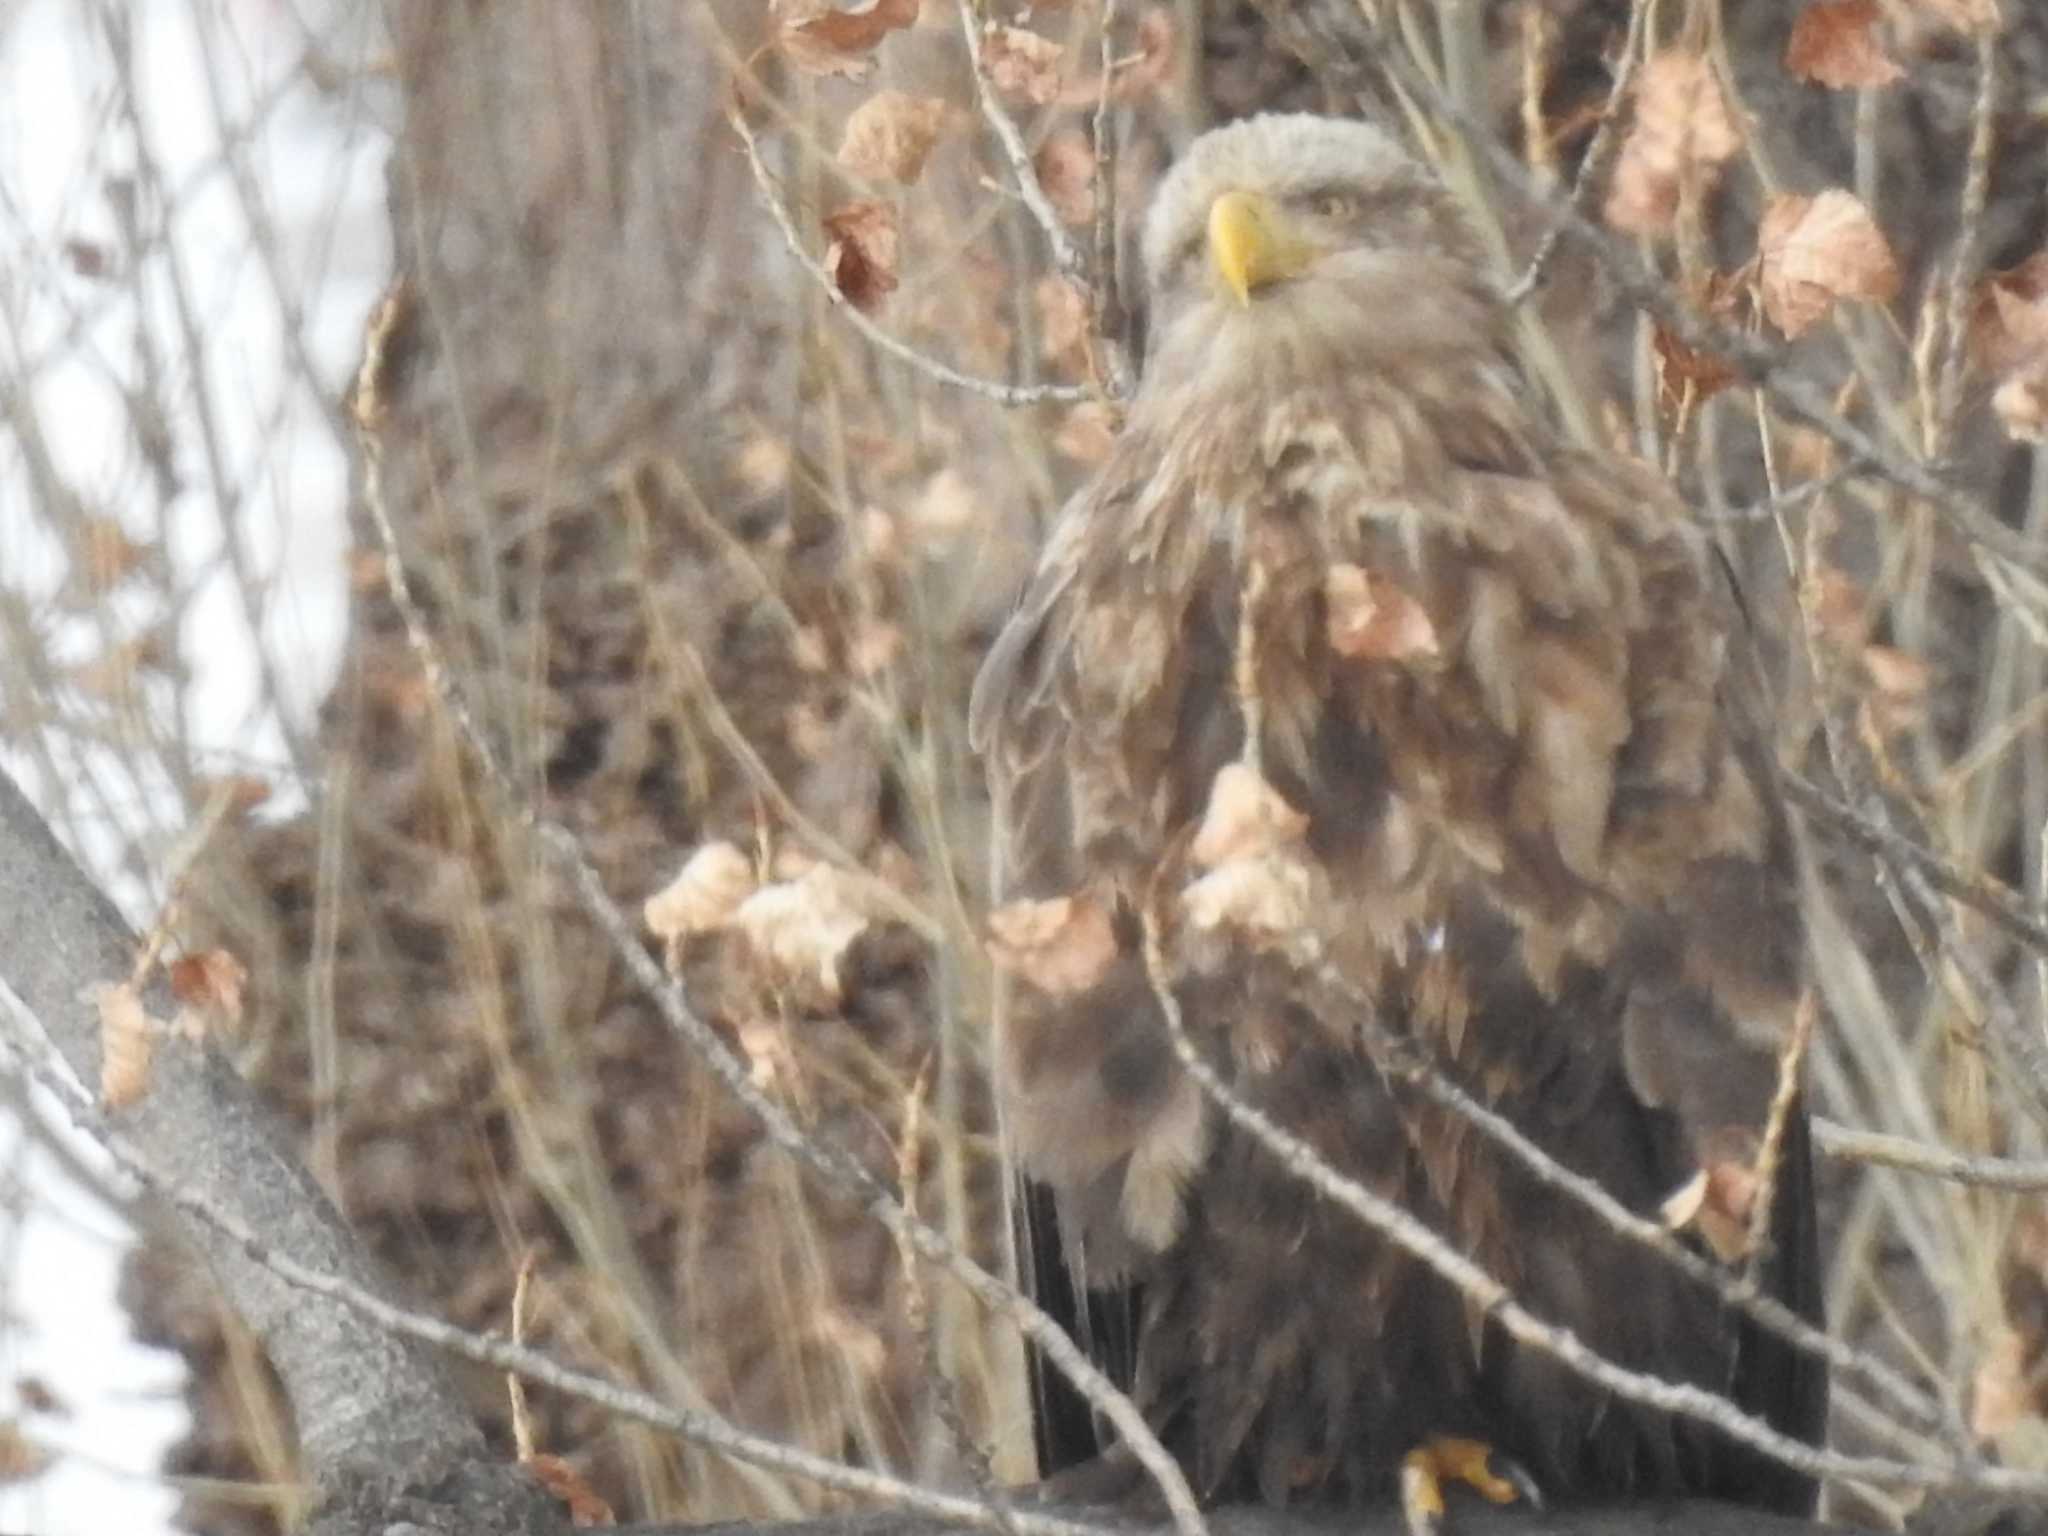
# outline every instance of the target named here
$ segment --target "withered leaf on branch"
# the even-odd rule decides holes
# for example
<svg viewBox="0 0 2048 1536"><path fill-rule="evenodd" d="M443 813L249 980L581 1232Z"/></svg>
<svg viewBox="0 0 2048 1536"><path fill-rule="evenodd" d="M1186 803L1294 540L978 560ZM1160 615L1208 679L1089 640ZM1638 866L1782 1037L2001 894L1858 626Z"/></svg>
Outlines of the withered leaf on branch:
<svg viewBox="0 0 2048 1536"><path fill-rule="evenodd" d="M1731 362L1718 354L1694 350L1660 322L1655 325L1653 340L1661 406L1669 414L1674 414L1687 399L1695 406L1732 384L1738 376ZM1705 282L1704 292L1691 295L1694 307L1712 317L1727 323L1734 320L1746 287L1739 274L1712 273Z"/></svg>
<svg viewBox="0 0 2048 1536"><path fill-rule="evenodd" d="M987 948L993 965L1054 996L1070 995L1091 988L1107 974L1119 951L1107 906L1090 894L1038 900L1021 900L998 907L989 913Z"/></svg>
<svg viewBox="0 0 2048 1536"><path fill-rule="evenodd" d="M1190 857L1199 865L1212 868L1233 859L1264 853L1304 837L1310 818L1290 804L1270 783L1245 763L1230 763L1216 774L1201 824L1190 846Z"/></svg>
<svg viewBox="0 0 2048 1536"><path fill-rule="evenodd" d="M733 916L733 924L745 934L758 960L773 979L813 999L836 1005L843 996L839 964L848 946L867 928L870 918L861 900L857 880L828 865L816 864L796 879L761 888L743 902Z"/></svg>
<svg viewBox="0 0 2048 1536"><path fill-rule="evenodd" d="M1938 24L1966 32L1978 32L1991 27L1998 22L1998 0L1907 0L1909 14L1916 14Z"/></svg>
<svg viewBox="0 0 2048 1536"><path fill-rule="evenodd" d="M30 1436L17 1419L0 1420L0 1485L20 1484L41 1476L54 1462L54 1453Z"/></svg>
<svg viewBox="0 0 2048 1536"><path fill-rule="evenodd" d="M897 214L890 204L877 200L861 200L843 206L824 217L823 224L831 238L823 265L846 300L864 312L873 312L897 286L899 234Z"/></svg>
<svg viewBox="0 0 2048 1536"><path fill-rule="evenodd" d="M1059 95L1062 49L1057 43L1025 28L995 24L983 32L980 48L982 65L992 85L1001 95L1042 106L1050 103Z"/></svg>
<svg viewBox="0 0 2048 1536"><path fill-rule="evenodd" d="M1096 209L1094 149L1087 135L1068 127L1049 135L1034 157L1034 167L1042 187L1059 217L1069 225L1082 226L1092 223Z"/></svg>
<svg viewBox="0 0 2048 1536"><path fill-rule="evenodd" d="M1765 314L1789 338L1797 337L1824 318L1838 298L1886 302L1896 295L1901 278L1887 241L1866 207L1847 190L1829 189L1815 196L1788 195L1772 199L1765 209L1758 234L1758 291Z"/></svg>
<svg viewBox="0 0 2048 1536"><path fill-rule="evenodd" d="M1989 275L1980 289L1971 323L1970 348L1978 365L2000 376L1991 404L2009 435L2018 441L2048 442L2048 249L2007 270Z"/></svg>
<svg viewBox="0 0 2048 1536"><path fill-rule="evenodd" d="M1152 6L1140 18L1134 32L1135 50L1111 60L1110 99L1126 103L1139 100L1159 90L1171 78L1177 59L1177 36L1172 15L1164 6ZM1060 94L1061 104L1085 108L1095 103L1101 93L1100 73L1091 73L1069 81Z"/></svg>
<svg viewBox="0 0 2048 1536"><path fill-rule="evenodd" d="M1333 565L1324 578L1328 642L1337 655L1364 660L1404 660L1437 656L1440 647L1433 623L1419 602L1387 578L1352 564Z"/></svg>
<svg viewBox="0 0 2048 1536"><path fill-rule="evenodd" d="M989 519L987 510L972 482L955 467L949 465L935 472L911 502L908 511L908 521L923 542L944 543L971 529L986 527Z"/></svg>
<svg viewBox="0 0 2048 1536"><path fill-rule="evenodd" d="M1971 323L1970 347L1977 362L1990 371L2004 373L2038 360L2048 352L2048 249L2043 249L2012 268L1988 274L1979 289Z"/></svg>
<svg viewBox="0 0 2048 1536"><path fill-rule="evenodd" d="M88 515L77 523L75 537L75 557L86 587L93 595L104 596L141 567L149 552L130 538L117 519Z"/></svg>
<svg viewBox="0 0 2048 1536"><path fill-rule="evenodd" d="M753 862L732 842L720 840L704 844L693 853L669 884L645 900L642 917L649 931L665 942L714 929L725 923L754 891L756 884Z"/></svg>
<svg viewBox="0 0 2048 1536"><path fill-rule="evenodd" d="M855 175L872 180L892 180L906 184L916 182L940 133L948 109L940 98L914 96L899 91L883 90L866 101L849 116L837 157L839 165Z"/></svg>
<svg viewBox="0 0 2048 1536"><path fill-rule="evenodd" d="M921 0L875 0L860 9L836 9L824 0L774 0L772 11L776 26L776 44L791 64L807 73L861 79L874 68L871 53L890 32L909 26L917 20Z"/></svg>
<svg viewBox="0 0 2048 1536"><path fill-rule="evenodd" d="M1686 182L1693 181L1702 193L1711 189L1721 165L1736 153L1742 142L1737 123L1708 59L1701 52L1671 47L1656 54L1644 65L1634 92L1634 118L1616 165L1605 206L1606 221L1624 232L1654 237L1671 231Z"/></svg>
<svg viewBox="0 0 2048 1536"><path fill-rule="evenodd" d="M573 1528L607 1528L617 1524L616 1515L607 1501L593 1489L571 1462L560 1456L542 1452L525 1458L524 1465L549 1494L567 1508Z"/></svg>
<svg viewBox="0 0 2048 1536"><path fill-rule="evenodd" d="M243 996L249 972L237 957L225 949L214 948L178 958L167 966L167 977L173 994L195 1017L184 1021L188 1035L208 1020L230 1029L240 1026L243 1013Z"/></svg>
<svg viewBox="0 0 2048 1536"><path fill-rule="evenodd" d="M1103 401L1083 401L1069 409L1054 434L1053 447L1064 457L1083 464L1098 464L1107 459L1114 445L1116 432L1120 423L1120 413L1114 405Z"/></svg>
<svg viewBox="0 0 2048 1536"><path fill-rule="evenodd" d="M99 1013L102 1056L100 1096L107 1109L119 1111L138 1102L147 1090L156 1039L163 1027L148 1014L133 983L116 985L102 984L91 989L88 994Z"/></svg>
<svg viewBox="0 0 2048 1536"><path fill-rule="evenodd" d="M1079 375L1087 372L1091 324L1086 298L1074 284L1058 274L1047 274L1038 280L1032 293L1038 313L1040 350L1045 357Z"/></svg>
<svg viewBox="0 0 2048 1536"><path fill-rule="evenodd" d="M1870 88L1891 84L1903 77L1904 70L1886 52L1876 33L1883 14L1876 0L1813 0L1794 23L1783 58L1786 70L1796 77L1836 89Z"/></svg>

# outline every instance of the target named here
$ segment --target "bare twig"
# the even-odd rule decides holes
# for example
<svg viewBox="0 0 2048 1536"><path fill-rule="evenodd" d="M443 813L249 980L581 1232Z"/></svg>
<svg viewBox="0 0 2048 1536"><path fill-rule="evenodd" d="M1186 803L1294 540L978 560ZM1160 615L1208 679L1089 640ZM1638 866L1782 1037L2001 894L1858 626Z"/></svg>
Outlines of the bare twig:
<svg viewBox="0 0 2048 1536"><path fill-rule="evenodd" d="M1095 282L1092 318L1096 339L1106 355L1105 369L1114 393L1121 399L1131 391L1130 365L1126 350L1127 320L1118 277L1118 233L1115 128L1111 111L1114 73L1114 29L1118 18L1119 0L1105 0L1099 24L1099 83L1092 124L1095 188L1094 252Z"/></svg>
<svg viewBox="0 0 2048 1536"><path fill-rule="evenodd" d="M1827 831L1876 856L1921 870L1937 890L1981 913L2035 951L2048 955L2048 915L2027 904L2021 894L1988 874L1964 870L1889 825L1872 820L1797 773L1785 771L1779 776L1787 798Z"/></svg>
<svg viewBox="0 0 2048 1536"><path fill-rule="evenodd" d="M1582 211L1589 195L1604 178L1611 150L1619 141L1615 128L1622 104L1632 84L1641 52L1644 22L1650 8L1647 0L1633 0L1626 36L1610 90L1569 195L1568 207ZM1509 305L1521 305L1538 287L1561 239L1564 225L1561 220L1552 220L1523 274L1505 293Z"/></svg>
<svg viewBox="0 0 2048 1536"><path fill-rule="evenodd" d="M790 254L821 288L831 305L869 342L883 353L946 385L974 393L1009 406L1090 399L1091 391L1075 385L1017 385L966 374L922 353L881 328L847 300L823 265L807 250L772 175L761 157L757 141L740 110L728 111L727 118L743 145L762 201L778 227Z"/></svg>
<svg viewBox="0 0 2048 1536"><path fill-rule="evenodd" d="M1991 19L1976 29L1978 87L1973 104L1971 138L1959 212L1959 231L1949 266L1945 310L1946 348L1929 448L1938 458L1952 437L1968 356L1970 304L1982 253L1999 92L2003 21L1999 8L1992 7Z"/></svg>
<svg viewBox="0 0 2048 1536"><path fill-rule="evenodd" d="M1778 1080L1769 1108L1755 1164L1756 1190L1748 1216L1743 1286L1755 1290L1771 1254L1771 1230L1785 1137L1799 1100L1807 1051L1812 1037L1818 1004L1811 986L1802 992L1795 1009L1792 1030L1780 1054Z"/></svg>
<svg viewBox="0 0 2048 1536"><path fill-rule="evenodd" d="M2048 1161L2027 1161L1987 1156L1972 1156L1887 1133L1857 1130L1829 1120L1815 1119L1811 1122L1816 1148L1830 1157L1915 1173L1966 1185L2029 1192L2048 1190Z"/></svg>

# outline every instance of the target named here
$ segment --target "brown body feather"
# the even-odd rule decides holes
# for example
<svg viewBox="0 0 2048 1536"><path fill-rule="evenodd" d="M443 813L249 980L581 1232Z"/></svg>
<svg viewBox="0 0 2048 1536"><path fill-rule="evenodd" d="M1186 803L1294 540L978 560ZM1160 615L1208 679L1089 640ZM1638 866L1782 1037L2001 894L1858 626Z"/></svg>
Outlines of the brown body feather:
<svg viewBox="0 0 2048 1536"><path fill-rule="evenodd" d="M1389 1487L1403 1453L1435 1433L1476 1434L1517 1456L1557 1493L1716 1492L1791 1509L1811 1488L1691 1424L1612 1397L1476 1318L1453 1290L1226 1125L1174 1063L1140 952L1140 914L1151 915L1190 1036L1243 1098L1309 1141L1336 1169L1403 1203L1548 1318L1623 1365L1720 1390L1796 1435L1818 1434L1825 1389L1817 1368L1524 1171L1480 1133L1399 1085L1360 1014L1431 1058L1556 1156L1645 1214L1700 1170L1737 1168L1754 1155L1800 983L1801 937L1791 850L1734 653L1735 617L1711 553L1661 480L1638 465L1565 447L1531 405L1473 240L1444 191L1371 129L1273 118L1211 135L1163 192L1149 231L1156 319L1146 379L1111 459L1061 516L1031 589L988 660L974 703L1010 848L1005 895L1106 918L1100 953L1050 972L1023 962L1003 1020L1000 1060L1006 1123L1025 1170L1049 1189L1076 1295L1127 1307L1138 1399L1206 1494L1362 1498ZM1302 213L1316 259L1239 305L1214 290L1185 236L1222 188L1246 186ZM1803 1124L1786 1145L1766 1284L1811 1313L1816 1270Z"/></svg>

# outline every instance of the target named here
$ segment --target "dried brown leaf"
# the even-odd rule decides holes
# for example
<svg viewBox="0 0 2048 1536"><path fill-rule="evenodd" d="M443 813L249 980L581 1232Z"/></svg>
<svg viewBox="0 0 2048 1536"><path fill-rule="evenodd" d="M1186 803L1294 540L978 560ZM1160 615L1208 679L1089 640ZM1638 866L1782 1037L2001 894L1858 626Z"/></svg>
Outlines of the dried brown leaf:
<svg viewBox="0 0 2048 1536"><path fill-rule="evenodd" d="M643 906L643 920L651 933L666 942L717 928L729 920L756 888L753 864L739 848L727 840L708 842L694 851L671 882L660 891L648 897Z"/></svg>
<svg viewBox="0 0 2048 1536"><path fill-rule="evenodd" d="M898 625L869 616L856 623L848 635L846 650L847 666L853 675L863 678L872 678L891 667L902 654L904 643L903 631Z"/></svg>
<svg viewBox="0 0 2048 1536"><path fill-rule="evenodd" d="M1608 223L1625 232L1653 237L1671 231L1687 179L1695 179L1702 193L1711 189L1720 167L1741 147L1741 132L1708 59L1701 52L1675 47L1661 50L1644 65L1634 92L1634 118L1615 167L1604 211Z"/></svg>
<svg viewBox="0 0 2048 1536"><path fill-rule="evenodd" d="M988 526L988 513L980 497L966 476L955 467L949 465L932 475L909 505L908 522L921 540L937 544L947 543L970 530Z"/></svg>
<svg viewBox="0 0 2048 1536"><path fill-rule="evenodd" d="M1055 42L1025 28L992 24L982 34L980 49L983 67L992 85L1002 95L1041 106L1051 103L1059 94L1063 49Z"/></svg>
<svg viewBox="0 0 2048 1536"><path fill-rule="evenodd" d="M178 958L166 968L171 991L182 1004L203 1014L208 1019L232 1030L242 1022L244 993L249 972L238 958L225 949L215 948Z"/></svg>
<svg viewBox="0 0 2048 1536"><path fill-rule="evenodd" d="M1661 409L1673 419L1688 402L1695 407L1734 382L1738 376L1732 364L1719 354L1694 350L1658 321L1654 326L1653 343ZM1687 298L1694 308L1724 323L1738 323L1749 286L1742 273L1710 272L1701 283L1688 285Z"/></svg>
<svg viewBox="0 0 2048 1536"><path fill-rule="evenodd" d="M834 1005L843 998L839 964L846 950L870 923L855 879L828 865L816 864L796 879L761 888L746 899L733 915L732 923L745 935L756 957L775 981Z"/></svg>
<svg viewBox="0 0 2048 1536"><path fill-rule="evenodd" d="M1829 189L1813 197L1790 195L1773 198L1764 212L1758 235L1758 289L1764 312L1788 338L1798 336L1822 319L1839 298L1886 302L1896 295L1901 278L1888 244L1866 207L1847 190Z"/></svg>
<svg viewBox="0 0 2048 1536"><path fill-rule="evenodd" d="M538 1453L524 1459L523 1463L551 1497L566 1506L573 1526L577 1528L608 1527L616 1524L616 1517L610 1506L588 1483L572 1464L561 1457L546 1453Z"/></svg>
<svg viewBox="0 0 2048 1536"><path fill-rule="evenodd" d="M1086 373L1088 349L1091 336L1091 319L1086 299L1076 286L1061 276L1049 274L1037 280L1033 295L1039 318L1040 350L1046 358L1078 374Z"/></svg>
<svg viewBox="0 0 2048 1536"><path fill-rule="evenodd" d="M255 774L231 774L213 777L203 777L193 781L192 803L198 806L210 805L216 795L224 796L226 801L222 814L224 821L231 823L238 821L270 798L271 786L267 780Z"/></svg>
<svg viewBox="0 0 2048 1536"><path fill-rule="evenodd" d="M1903 70L1886 52L1876 33L1883 14L1876 0L1813 0L1796 20L1789 36L1784 58L1785 69L1796 77L1836 89L1853 89L1885 86L1902 78Z"/></svg>
<svg viewBox="0 0 2048 1536"><path fill-rule="evenodd" d="M1890 699L1901 701L1917 701L1926 698L1932 679L1932 669L1926 660L1898 648L1873 644L1864 647L1861 657L1863 668L1873 688Z"/></svg>
<svg viewBox="0 0 2048 1536"><path fill-rule="evenodd" d="M1978 288L1972 309L1969 340L1972 355L1978 365L1995 373L2008 373L2048 358L2048 249L2043 249L2012 268L1987 274Z"/></svg>
<svg viewBox="0 0 2048 1536"><path fill-rule="evenodd" d="M1297 855L1269 852L1233 857L1189 885L1181 895L1181 907L1188 921L1198 930L1231 930L1264 945L1282 942L1312 927L1313 905L1311 872Z"/></svg>
<svg viewBox="0 0 2048 1536"><path fill-rule="evenodd" d="M863 103L848 118L837 158L840 165L854 175L872 180L892 180L906 184L917 181L937 140L948 110L945 102L939 98L913 96L900 91L884 89Z"/></svg>
<svg viewBox="0 0 2048 1536"><path fill-rule="evenodd" d="M2009 1327L1999 1329L1985 1351L1971 1383L1970 1428L1975 1435L1986 1441L1996 1440L2024 1423L2034 1413L2034 1395L2026 1341L2019 1332Z"/></svg>
<svg viewBox="0 0 2048 1536"><path fill-rule="evenodd" d="M1096 207L1094 150L1087 135L1069 127L1049 135L1034 157L1034 167L1041 185L1058 216L1069 225L1084 226L1093 223Z"/></svg>
<svg viewBox="0 0 2048 1536"><path fill-rule="evenodd" d="M1419 602L1389 579L1353 564L1334 565L1325 576L1326 627L1329 646L1340 656L1369 660L1400 660L1435 657L1440 651L1433 623Z"/></svg>
<svg viewBox="0 0 2048 1536"><path fill-rule="evenodd" d="M1730 1264L1740 1262L1749 1251L1748 1217L1759 1186L1753 1165L1737 1160L1726 1160L1702 1169L1662 1203L1662 1215L1665 1226L1672 1231L1695 1230L1721 1260Z"/></svg>
<svg viewBox="0 0 2048 1536"><path fill-rule="evenodd" d="M53 1452L30 1437L19 1421L11 1418L0 1421L0 1485L14 1485L34 1480L51 1466L55 1458Z"/></svg>
<svg viewBox="0 0 2048 1536"><path fill-rule="evenodd" d="M1290 804L1271 784L1245 763L1230 763L1216 774L1204 815L1188 852L1195 863L1211 869L1231 860L1256 856L1297 841L1305 835L1310 818Z"/></svg>
<svg viewBox="0 0 2048 1536"><path fill-rule="evenodd" d="M92 516L81 519L76 538L76 558L86 588L95 595L105 595L141 567L147 557L147 549L131 539L116 519Z"/></svg>
<svg viewBox="0 0 2048 1536"><path fill-rule="evenodd" d="M793 462L792 448L786 437L754 426L730 460L732 472L744 487L754 495L764 497L781 494L787 487Z"/></svg>
<svg viewBox="0 0 2048 1536"><path fill-rule="evenodd" d="M1178 36L1172 14L1163 6L1153 6L1141 16L1135 30L1135 51L1111 61L1110 99L1115 102L1132 103L1154 94L1171 79L1178 58ZM1099 73L1091 73L1069 81L1059 92L1062 106L1090 108L1100 97L1101 82Z"/></svg>
<svg viewBox="0 0 2048 1536"><path fill-rule="evenodd" d="M1999 385L1992 396L1992 407L2006 431L2014 440L2035 443L2048 443L2048 368L2035 367L2012 375Z"/></svg>
<svg viewBox="0 0 2048 1536"><path fill-rule="evenodd" d="M147 1090L156 1038L162 1026L150 1017L133 983L95 986L89 994L99 1013L102 1056L100 1097L107 1109L117 1111L137 1103Z"/></svg>
<svg viewBox="0 0 2048 1536"><path fill-rule="evenodd" d="M987 946L992 964L1055 997L1071 995L1095 986L1109 971L1119 952L1109 910L1091 894L1007 903L989 913Z"/></svg>
<svg viewBox="0 0 2048 1536"><path fill-rule="evenodd" d="M1998 22L1997 0L1908 0L1911 9L1930 21L1961 31L1974 33L1993 26Z"/></svg>
<svg viewBox="0 0 2048 1536"><path fill-rule="evenodd" d="M896 211L890 204L876 200L861 200L845 205L825 216L822 223L831 237L823 264L840 292L857 308L872 313L897 286L899 231Z"/></svg>
<svg viewBox="0 0 2048 1536"><path fill-rule="evenodd" d="M1083 464L1099 464L1107 459L1113 447L1119 422L1119 412L1113 404L1101 401L1085 401L1070 407L1053 436L1053 446L1062 456Z"/></svg>
<svg viewBox="0 0 2048 1536"><path fill-rule="evenodd" d="M70 680L83 692L104 702L119 704L128 700L144 674L167 671L175 654L164 631L153 629L111 646L96 657L71 668Z"/></svg>
<svg viewBox="0 0 2048 1536"><path fill-rule="evenodd" d="M820 0L775 0L770 10L775 22L777 47L796 68L811 74L861 78L871 71L875 62L870 55L889 33L916 22L921 0L875 0L859 10L839 10Z"/></svg>

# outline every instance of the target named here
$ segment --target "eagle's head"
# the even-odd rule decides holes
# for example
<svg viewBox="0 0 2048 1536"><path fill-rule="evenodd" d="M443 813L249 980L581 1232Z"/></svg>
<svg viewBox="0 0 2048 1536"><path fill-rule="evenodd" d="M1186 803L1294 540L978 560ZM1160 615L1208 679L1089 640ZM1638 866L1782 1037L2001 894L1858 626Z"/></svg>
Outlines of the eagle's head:
<svg viewBox="0 0 2048 1536"><path fill-rule="evenodd" d="M1495 331L1501 314L1487 253L1471 222L1445 185L1382 130L1364 122L1307 115L1267 115L1210 132L1196 141L1161 182L1146 220L1142 250L1152 304L1147 374L1240 389L1306 381L1330 365L1383 363L1393 354Z"/></svg>

